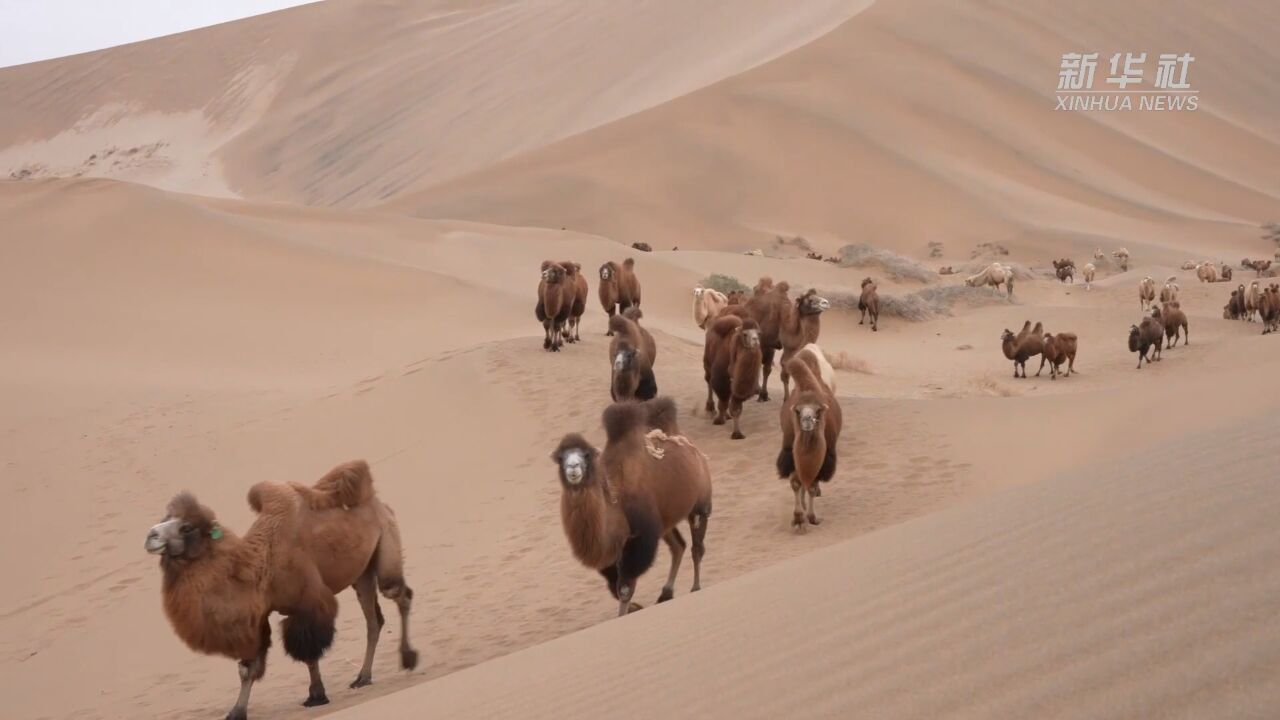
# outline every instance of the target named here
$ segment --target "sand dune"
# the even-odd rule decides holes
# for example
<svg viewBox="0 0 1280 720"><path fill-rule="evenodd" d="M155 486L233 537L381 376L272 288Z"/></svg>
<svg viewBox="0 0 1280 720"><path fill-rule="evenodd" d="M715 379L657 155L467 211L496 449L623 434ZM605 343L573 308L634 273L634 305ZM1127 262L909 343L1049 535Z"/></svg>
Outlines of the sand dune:
<svg viewBox="0 0 1280 720"><path fill-rule="evenodd" d="M1107 464L899 525L718 585L688 599L629 616L338 714L342 718L402 718L444 713L454 717L595 717L603 707L623 707L630 716L803 716L1120 718L1125 717L1266 717L1280 700L1276 676L1280 631L1273 619L1280 585L1280 538L1272 518L1280 501L1256 449L1271 439L1270 419L1258 416Z"/></svg>
<svg viewBox="0 0 1280 720"><path fill-rule="evenodd" d="M368 458L381 495L402 517L419 670L402 674L383 644L371 688L347 690L365 643L354 595L344 594L336 643L322 664L333 705L301 709L306 670L275 649L251 702L254 717L583 715L587 713L1015 717L1262 717L1275 702L1270 440L1280 343L1255 324L1220 319L1232 283L1200 284L1182 261L1272 256L1257 224L1280 219L1280 61L1268 34L1278 10L1259 0L1211 11L1190 5L998 2L960 8L933 0L586 3L332 1L102 52L0 71L1 152L0 199L1 452L5 477L0 600L0 690L15 718L220 717L236 693L234 663L189 653L161 617L159 572L140 544L173 492L190 488L236 530L252 522L244 492L258 480L311 481L340 460ZM570 557L558 519L559 486L546 454L566 431L601 441L608 377L604 313L591 295L579 345L545 354L532 306L541 260L580 261L596 289L595 267L634 256L644 287L644 321L659 341L658 387L680 404L682 430L709 456L717 486L702 593L619 620L600 578ZM887 314L874 334L842 308L824 314L821 345L841 359L841 471L819 503L825 522L801 538L789 531L791 494L775 473L779 403L749 404L741 443L703 416L702 332L690 320L691 287L715 272L752 284L763 275L844 299L870 274L888 299L960 286L963 277L931 274L941 264L975 268L996 258L1021 270L1014 298L971 292L918 322ZM1054 113L1052 95L1062 51L1193 51L1202 110L1162 115ZM1179 281L1192 339L1139 372L1124 340L1141 315L1135 285L1143 275ZM1014 380L997 338L1028 319L1081 336L1075 377ZM824 254L853 241L896 252L925 279L892 279L881 264L847 268L813 261L775 236L801 235ZM1125 245L1134 253L1128 273L1105 262L1092 289L1051 280L1046 261ZM663 559L639 584L646 603L658 594Z"/></svg>

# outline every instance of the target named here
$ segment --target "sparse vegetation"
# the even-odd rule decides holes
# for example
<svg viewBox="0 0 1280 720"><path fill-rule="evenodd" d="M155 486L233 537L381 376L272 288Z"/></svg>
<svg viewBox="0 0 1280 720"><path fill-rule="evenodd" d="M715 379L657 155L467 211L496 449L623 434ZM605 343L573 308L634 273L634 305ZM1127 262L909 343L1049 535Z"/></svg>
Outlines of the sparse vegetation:
<svg viewBox="0 0 1280 720"><path fill-rule="evenodd" d="M936 273L915 260L863 243L845 245L839 252L839 266L844 267L877 267L883 270L884 274L894 279L906 279L928 283L937 277Z"/></svg>
<svg viewBox="0 0 1280 720"><path fill-rule="evenodd" d="M938 241L932 241L928 243L929 257L932 258L941 258L943 255L943 244Z"/></svg>
<svg viewBox="0 0 1280 720"><path fill-rule="evenodd" d="M741 292L748 292L752 289L741 282L735 277L722 274L713 274L701 281L701 286L705 288L711 288L727 295L732 292L736 291Z"/></svg>
<svg viewBox="0 0 1280 720"><path fill-rule="evenodd" d="M989 289L963 286L933 286L903 295L879 294L880 310L881 314L916 322L952 315L952 310L956 305L979 306L1011 302L1005 296L996 294ZM823 293L834 307L855 312L861 293L847 290L837 290Z"/></svg>
<svg viewBox="0 0 1280 720"><path fill-rule="evenodd" d="M1001 256L1006 256L1010 253L1007 248L1001 244L988 242L977 245L971 253L971 259Z"/></svg>
<svg viewBox="0 0 1280 720"><path fill-rule="evenodd" d="M1271 241L1280 247L1280 222L1272 221L1265 223L1261 226L1264 232L1263 238Z"/></svg>
<svg viewBox="0 0 1280 720"><path fill-rule="evenodd" d="M834 353L824 351L824 354L829 364L835 369L841 371L847 371L870 375L874 374L870 366L865 360L853 356L844 351Z"/></svg>

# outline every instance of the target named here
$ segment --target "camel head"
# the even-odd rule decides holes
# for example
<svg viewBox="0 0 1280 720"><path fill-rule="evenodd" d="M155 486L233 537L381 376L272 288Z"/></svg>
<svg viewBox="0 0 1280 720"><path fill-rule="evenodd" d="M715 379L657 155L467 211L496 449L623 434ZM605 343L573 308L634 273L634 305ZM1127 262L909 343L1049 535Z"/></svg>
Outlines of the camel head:
<svg viewBox="0 0 1280 720"><path fill-rule="evenodd" d="M1131 352L1138 352L1140 345L1140 332L1138 326L1132 325L1129 335L1128 344Z"/></svg>
<svg viewBox="0 0 1280 720"><path fill-rule="evenodd" d="M609 281L617 274L617 267L615 263L611 262L607 262L600 267L599 272L600 279L603 281Z"/></svg>
<svg viewBox="0 0 1280 720"><path fill-rule="evenodd" d="M793 409L798 425L802 433L813 433L822 426L824 416L829 407L825 404L818 402L797 402Z"/></svg>
<svg viewBox="0 0 1280 720"><path fill-rule="evenodd" d="M174 497L169 504L165 518L149 530L144 546L148 553L162 555L162 561L169 561L178 559L195 560L206 552L210 543L220 539L223 533L212 511L200 504L192 494L184 492Z"/></svg>
<svg viewBox="0 0 1280 720"><path fill-rule="evenodd" d="M549 261L543 263L541 275L543 281L549 284L555 284L561 282L564 278L566 274L565 268L560 264Z"/></svg>
<svg viewBox="0 0 1280 720"><path fill-rule="evenodd" d="M753 350L760 347L760 332L759 327L754 319L747 319L743 323L739 331L740 341L743 347L749 350Z"/></svg>
<svg viewBox="0 0 1280 720"><path fill-rule="evenodd" d="M706 290L700 285L695 287L693 290L693 295L695 299L700 299Z"/></svg>
<svg viewBox="0 0 1280 720"><path fill-rule="evenodd" d="M803 315L815 315L820 314L830 308L830 303L827 299L817 295L816 290L810 289L804 295L797 299L796 304L797 310Z"/></svg>
<svg viewBox="0 0 1280 720"><path fill-rule="evenodd" d="M553 462L557 465L560 482L566 490L576 490L593 485L595 478L594 467L599 451L595 448L578 433L565 435L558 446L550 455Z"/></svg>
<svg viewBox="0 0 1280 720"><path fill-rule="evenodd" d="M1003 332L1000 338L1002 342L1010 342L1014 340L1016 336L1011 330L1006 328Z"/></svg>
<svg viewBox="0 0 1280 720"><path fill-rule="evenodd" d="M865 277L861 283L861 287L864 288L868 285L875 283L871 277Z"/></svg>

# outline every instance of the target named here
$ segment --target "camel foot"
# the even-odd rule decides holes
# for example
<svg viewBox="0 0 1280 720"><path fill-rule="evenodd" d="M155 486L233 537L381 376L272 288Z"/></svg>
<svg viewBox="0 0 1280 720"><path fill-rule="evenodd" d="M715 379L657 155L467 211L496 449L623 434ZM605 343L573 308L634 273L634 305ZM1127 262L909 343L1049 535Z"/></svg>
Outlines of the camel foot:
<svg viewBox="0 0 1280 720"><path fill-rule="evenodd" d="M715 413L715 404L711 402L707 402L705 406L705 411L709 414Z"/></svg>
<svg viewBox="0 0 1280 720"><path fill-rule="evenodd" d="M873 326L872 328L873 332L878 332L878 328L877 326Z"/></svg>
<svg viewBox="0 0 1280 720"><path fill-rule="evenodd" d="M795 512L793 516L792 527L799 533L803 534L806 530L805 525L805 518L803 513L799 512Z"/></svg>
<svg viewBox="0 0 1280 720"><path fill-rule="evenodd" d="M731 440L738 440L745 439L745 435L739 431L734 431L731 435Z"/></svg>
<svg viewBox="0 0 1280 720"><path fill-rule="evenodd" d="M372 684L372 678L361 673L349 686L349 688L354 689L364 687Z"/></svg>
<svg viewBox="0 0 1280 720"><path fill-rule="evenodd" d="M405 670L412 670L416 668L418 662L419 656L417 651L411 648L401 649L401 667Z"/></svg>
<svg viewBox="0 0 1280 720"><path fill-rule="evenodd" d="M628 613L635 612L643 609L644 606L640 604L635 602L631 602L628 607Z"/></svg>
<svg viewBox="0 0 1280 720"><path fill-rule="evenodd" d="M305 707L312 707L325 705L329 703L329 700L323 689L316 691L312 691L306 700L301 704Z"/></svg>
<svg viewBox="0 0 1280 720"><path fill-rule="evenodd" d="M674 596L674 591L671 589L663 588L661 592L659 597L656 602L661 603L671 600Z"/></svg>
<svg viewBox="0 0 1280 720"><path fill-rule="evenodd" d="M544 341L543 346L544 350L550 350L551 348L551 344L550 340L544 339Z"/></svg>
<svg viewBox="0 0 1280 720"><path fill-rule="evenodd" d="M713 421L713 425L724 425L726 421L723 417L716 417Z"/></svg>
<svg viewBox="0 0 1280 720"><path fill-rule="evenodd" d="M769 402L770 398L767 392L761 392L758 397L758 402Z"/></svg>
<svg viewBox="0 0 1280 720"><path fill-rule="evenodd" d="M242 709L234 709L226 715L225 720L247 720L248 718L247 711Z"/></svg>
<svg viewBox="0 0 1280 720"><path fill-rule="evenodd" d="M820 524L820 520L814 513L810 513L807 518L809 523L816 526Z"/></svg>

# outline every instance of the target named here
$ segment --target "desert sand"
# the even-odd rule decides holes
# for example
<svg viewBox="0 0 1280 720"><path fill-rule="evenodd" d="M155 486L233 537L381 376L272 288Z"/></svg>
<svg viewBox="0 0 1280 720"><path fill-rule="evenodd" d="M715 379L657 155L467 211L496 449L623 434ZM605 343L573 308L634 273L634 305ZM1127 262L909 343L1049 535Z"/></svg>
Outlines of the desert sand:
<svg viewBox="0 0 1280 720"><path fill-rule="evenodd" d="M238 531L253 521L244 493L259 480L311 482L341 460L367 458L381 497L400 514L420 666L408 674L396 668L393 623L384 632L371 687L349 690L365 645L355 594L342 594L337 640L323 663L331 705L305 710L306 670L275 647L250 706L251 717L580 717L625 709L630 716L1265 717L1280 703L1275 455L1280 339L1221 314L1230 290L1255 278L1238 261L1274 254L1259 225L1280 219L1280 9L1265 0L1242 0L1219 9L1182 4L1005 2L959 5L932 0L589 3L330 1L95 53L0 70L0 329L0 459L4 464L0 618L0 688L9 718L222 717L237 692L234 662L189 652L160 612L160 571L141 543L173 493L188 488ZM567 431L604 443L599 414L609 401L604 315L594 297L597 266L636 257L646 320L659 342L658 387L680 405L682 430L709 457L717 490L701 593L689 595L687 565L673 601L620 619L602 581L571 558L559 521L559 484L547 454ZM791 492L774 471L781 385L771 377L772 402L745 408L741 443L703 414L702 333L690 319L691 288L715 272L752 284L764 275L844 300L870 275L888 298L963 284L936 267L976 268L994 259L1022 269L1013 300L975 292L921 320L886 314L873 334L840 302L823 316L822 346L840 362L841 468L819 502L824 522L801 537L790 531ZM1079 50L1194 53L1200 110L1180 113L1055 113L1053 97L1061 53ZM580 261L592 285L580 343L546 354L533 310L540 261ZM1177 278L1192 340L1139 371L1126 345L1141 277ZM1028 319L1081 337L1077 376L1014 380L998 336ZM805 260L796 236L824 255L863 242L926 274L923 280ZM1050 258L1089 262L1097 248L1133 253L1127 273L1105 261L1091 290L1049 277ZM1185 260L1233 264L1232 283L1198 283ZM663 552L638 587L646 606L656 597L668 562Z"/></svg>

